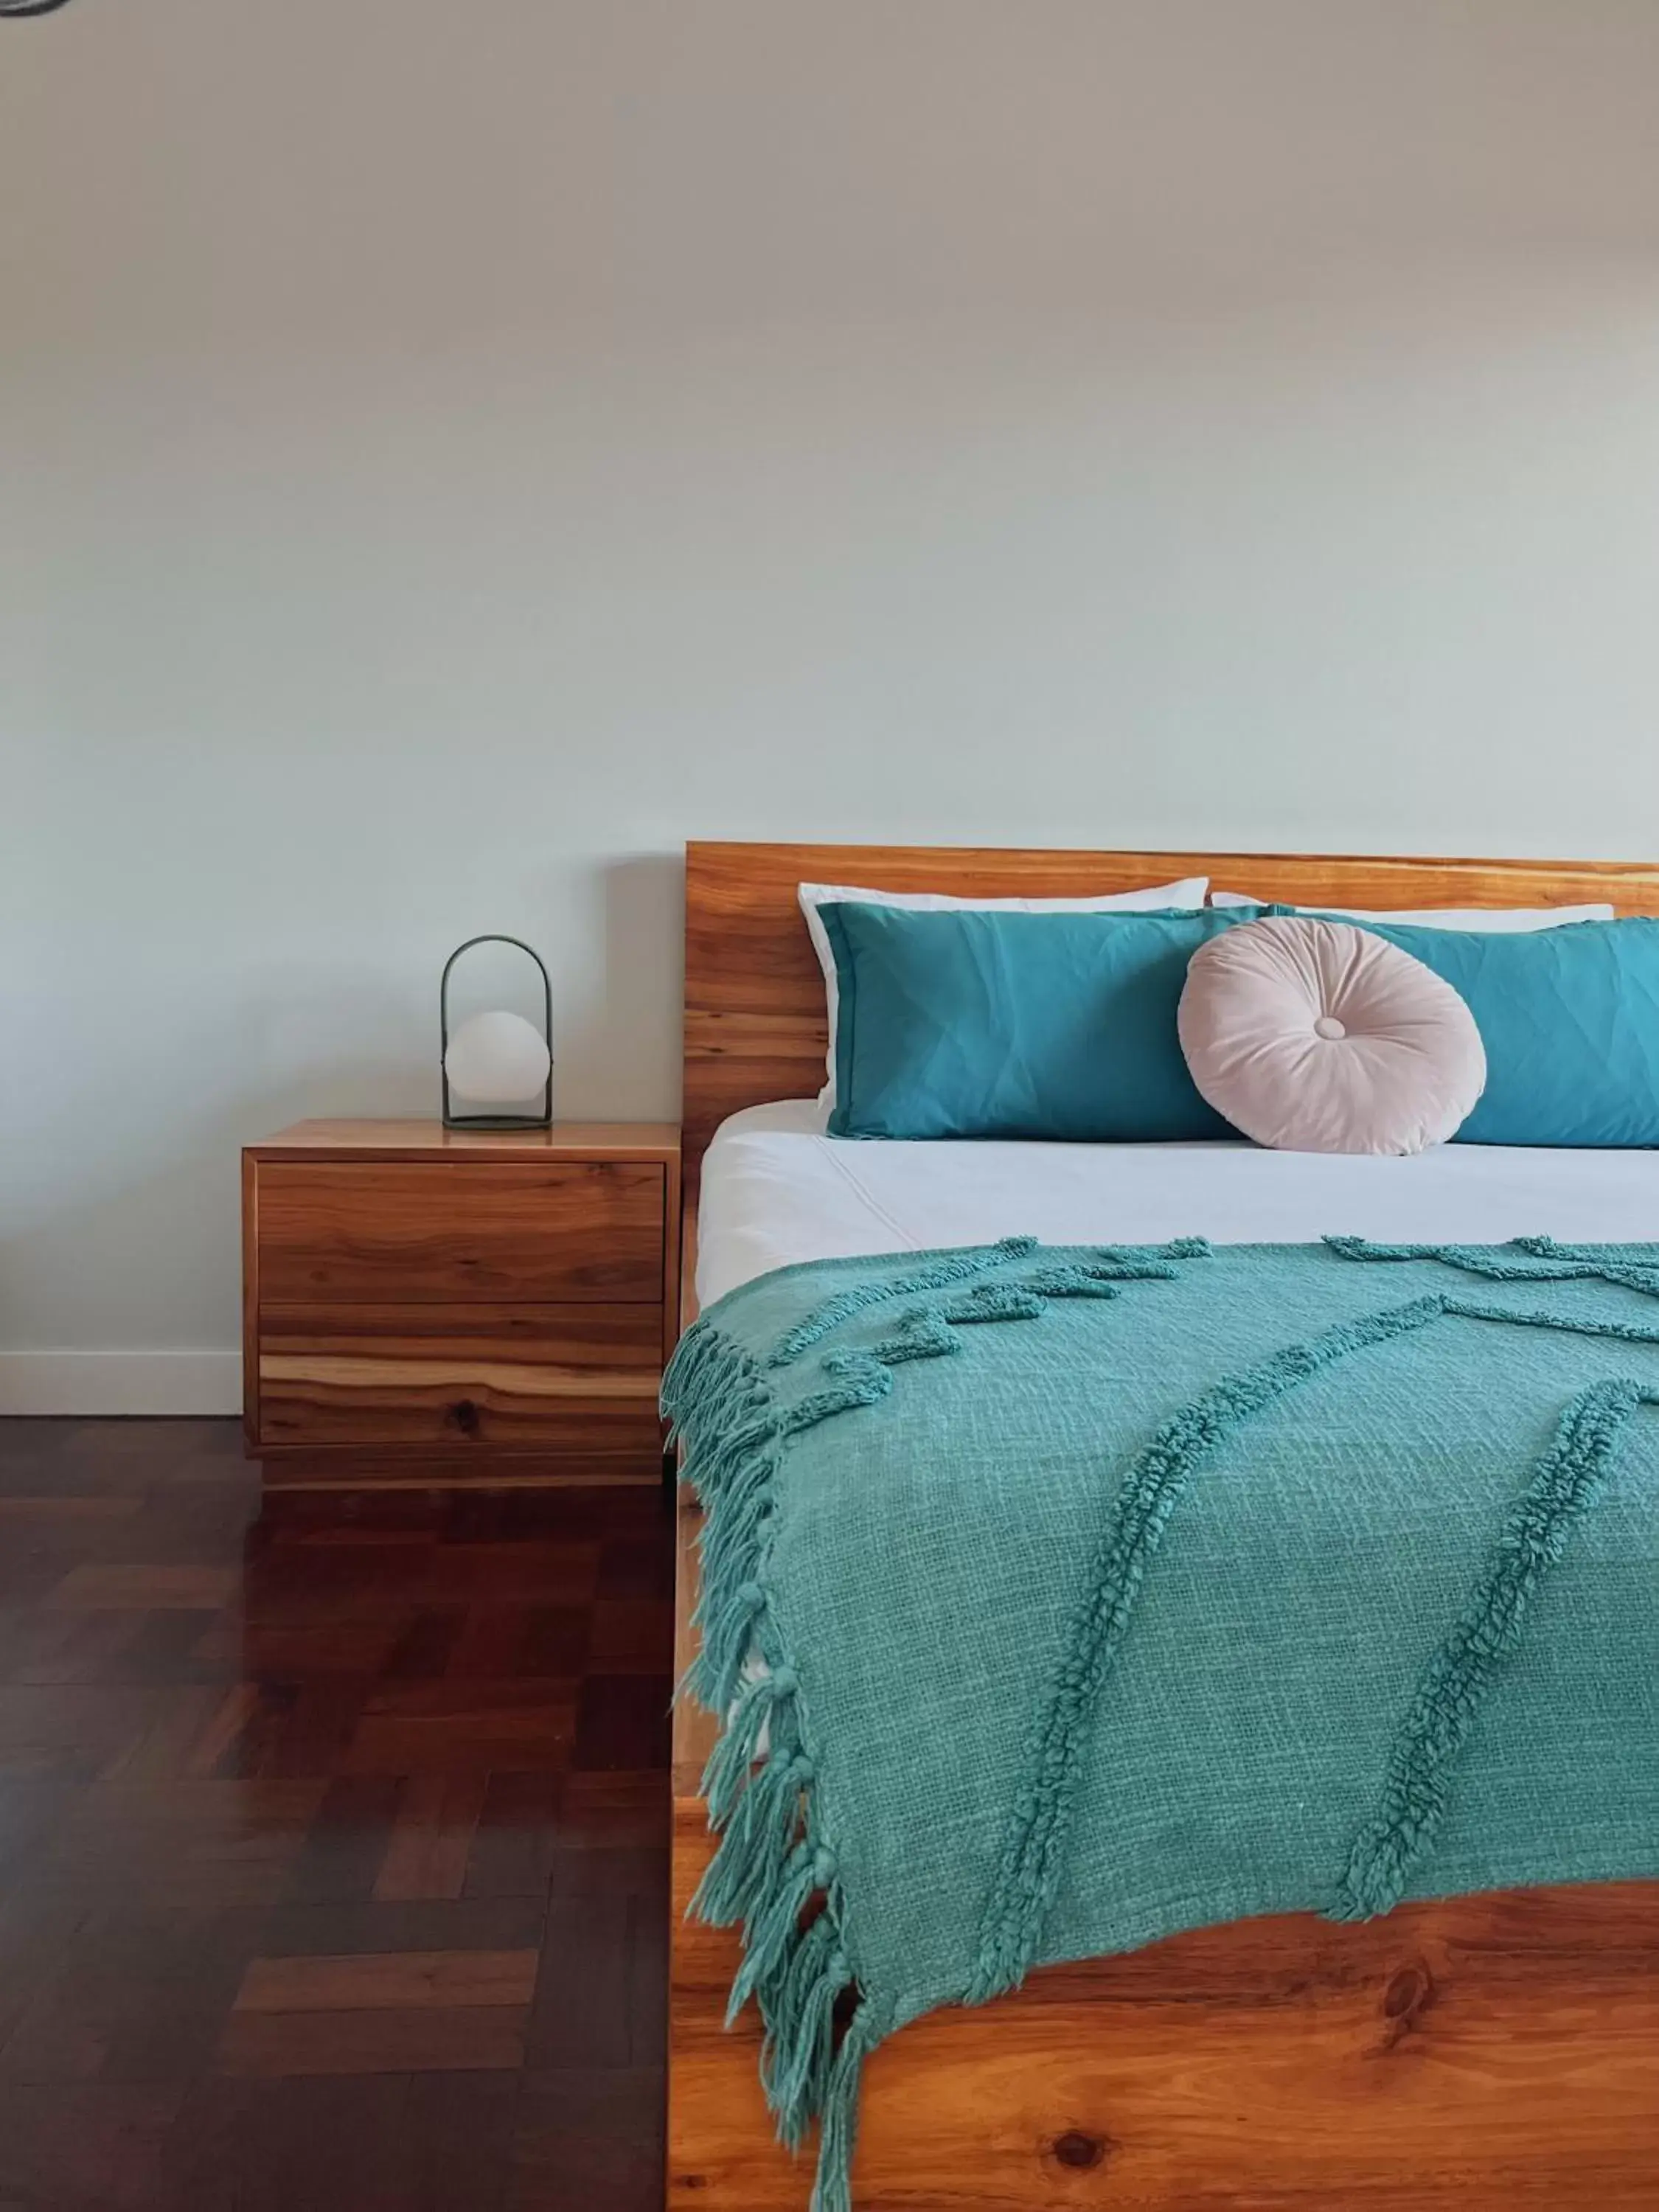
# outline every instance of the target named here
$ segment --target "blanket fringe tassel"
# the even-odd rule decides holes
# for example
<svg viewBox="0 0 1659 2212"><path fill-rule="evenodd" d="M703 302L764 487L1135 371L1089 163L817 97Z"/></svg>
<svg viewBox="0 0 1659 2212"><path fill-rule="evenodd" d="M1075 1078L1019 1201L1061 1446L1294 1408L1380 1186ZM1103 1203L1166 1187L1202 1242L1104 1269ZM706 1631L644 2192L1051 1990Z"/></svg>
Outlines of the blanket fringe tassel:
<svg viewBox="0 0 1659 2212"><path fill-rule="evenodd" d="M662 1404L674 1440L684 1445L685 1474L709 1512L702 1541L701 1650L682 1686L726 1720L702 1780L711 1826L721 1838L689 1909L713 1924L742 1926L744 1954L726 2008L728 2027L752 1996L766 2027L761 2074L781 2141L798 2151L816 2119L820 2123L817 2172L811 2212L851 2212L850 2175L862 2062L879 2036L868 2001L861 1998L840 2026L856 1979L844 1942L844 1901L834 1853L817 1828L814 1762L803 1737L796 1674L779 1644L760 1577L782 1426L762 1370L742 1348L700 1321L683 1339L663 1379ZM769 1671L745 1682L745 1662L757 1649Z"/></svg>

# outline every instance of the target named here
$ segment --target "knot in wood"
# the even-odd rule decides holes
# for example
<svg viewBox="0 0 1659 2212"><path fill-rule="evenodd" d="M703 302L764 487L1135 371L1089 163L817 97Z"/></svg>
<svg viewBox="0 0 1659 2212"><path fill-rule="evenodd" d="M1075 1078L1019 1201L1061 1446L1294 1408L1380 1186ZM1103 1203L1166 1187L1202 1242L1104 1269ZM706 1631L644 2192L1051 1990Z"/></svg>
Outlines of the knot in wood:
<svg viewBox="0 0 1659 2212"><path fill-rule="evenodd" d="M1107 2154L1108 2145L1103 2138L1079 2130L1068 2130L1056 2138L1053 2145L1054 2157L1062 2166L1079 2170L1090 2169L1100 2164Z"/></svg>
<svg viewBox="0 0 1659 2212"><path fill-rule="evenodd" d="M1386 2019L1401 2027L1408 2026L1425 2007L1433 1994L1432 1980L1426 1966L1419 1960L1401 1966L1390 1976L1382 1993L1382 2010Z"/></svg>

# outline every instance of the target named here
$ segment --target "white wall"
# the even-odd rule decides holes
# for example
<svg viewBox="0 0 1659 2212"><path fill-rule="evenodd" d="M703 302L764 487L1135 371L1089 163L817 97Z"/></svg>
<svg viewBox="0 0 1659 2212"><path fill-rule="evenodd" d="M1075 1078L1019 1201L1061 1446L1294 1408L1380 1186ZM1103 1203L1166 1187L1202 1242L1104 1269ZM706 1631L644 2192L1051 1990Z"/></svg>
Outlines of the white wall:
<svg viewBox="0 0 1659 2212"><path fill-rule="evenodd" d="M299 1113L429 1107L436 969L452 944L480 927L524 933L555 966L562 1111L654 1115L678 1098L678 847L689 834L1641 855L1659 847L1659 9L1650 0L75 0L60 16L0 26L0 1396L15 1409L223 1407L235 1399L237 1144Z"/></svg>

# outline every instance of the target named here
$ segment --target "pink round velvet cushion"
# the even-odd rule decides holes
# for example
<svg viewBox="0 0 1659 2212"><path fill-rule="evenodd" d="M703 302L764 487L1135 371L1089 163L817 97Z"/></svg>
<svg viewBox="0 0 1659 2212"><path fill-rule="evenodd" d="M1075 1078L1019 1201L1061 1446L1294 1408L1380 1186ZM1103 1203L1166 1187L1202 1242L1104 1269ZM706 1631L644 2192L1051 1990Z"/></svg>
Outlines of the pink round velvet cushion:
<svg viewBox="0 0 1659 2212"><path fill-rule="evenodd" d="M1194 1083L1207 1102L1243 1133L1266 1147L1330 1153L1413 1154L1449 1138L1472 1109L1486 1085L1486 1057L1474 1018L1456 990L1409 954L1376 934L1348 924L1304 917L1273 917L1234 927L1205 944L1191 960L1177 1017L1181 1045Z"/></svg>

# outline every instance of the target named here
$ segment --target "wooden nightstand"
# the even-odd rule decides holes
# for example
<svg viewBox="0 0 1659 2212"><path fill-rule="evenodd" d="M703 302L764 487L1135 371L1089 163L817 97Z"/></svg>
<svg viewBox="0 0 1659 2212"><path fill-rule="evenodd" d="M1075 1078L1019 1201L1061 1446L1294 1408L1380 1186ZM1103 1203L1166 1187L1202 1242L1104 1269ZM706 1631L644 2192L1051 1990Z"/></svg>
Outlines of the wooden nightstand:
<svg viewBox="0 0 1659 2212"><path fill-rule="evenodd" d="M243 1152L245 1428L249 1454L264 1461L267 1487L356 1486L367 1483L653 1481L660 1479L662 1435L655 1403L662 1366L678 1335L680 1145L672 1124L565 1124L532 1133L459 1133L428 1120L303 1121Z"/></svg>

